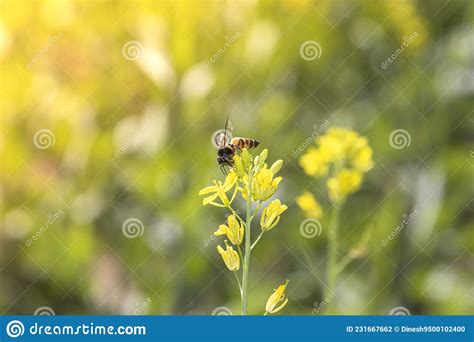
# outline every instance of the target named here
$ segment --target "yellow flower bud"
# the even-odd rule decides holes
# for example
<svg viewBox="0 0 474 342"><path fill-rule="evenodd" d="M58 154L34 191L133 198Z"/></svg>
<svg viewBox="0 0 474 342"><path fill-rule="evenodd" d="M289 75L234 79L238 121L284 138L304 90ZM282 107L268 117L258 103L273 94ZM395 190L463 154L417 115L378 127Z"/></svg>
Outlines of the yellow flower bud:
<svg viewBox="0 0 474 342"><path fill-rule="evenodd" d="M232 214L228 219L228 225L223 224L219 226L219 228L214 234L215 236L226 235L229 240L230 240L232 244L237 245L241 244L243 240L244 234L244 225L239 223L238 219Z"/></svg>
<svg viewBox="0 0 474 342"><path fill-rule="evenodd" d="M228 245L227 240L225 241L226 249L225 251L220 245L217 246L217 250L218 252L221 256L228 269L231 271L238 271L240 267L240 259L238 254L232 247Z"/></svg>
<svg viewBox="0 0 474 342"><path fill-rule="evenodd" d="M272 171L273 175L276 175L280 170L283 164L283 162L280 158L280 160L278 160L271 166L270 170Z"/></svg>
<svg viewBox="0 0 474 342"><path fill-rule="evenodd" d="M261 227L262 231L268 231L275 227L278 223L280 219L280 215L288 208L286 205L282 205L278 199L271 202L263 211L261 217Z"/></svg>
<svg viewBox="0 0 474 342"><path fill-rule="evenodd" d="M233 159L234 161L235 170L238 177L239 178L240 178L244 177L246 173L243 164L241 156L235 155Z"/></svg>
<svg viewBox="0 0 474 342"><path fill-rule="evenodd" d="M285 294L285 290L289 281L290 280L286 280L285 284L279 286L269 298L268 298L265 309L266 313L275 313L279 311L287 304L288 300L287 296Z"/></svg>
<svg viewBox="0 0 474 342"><path fill-rule="evenodd" d="M255 164L261 164L265 163L266 159L268 155L268 149L264 149L260 154L258 157L258 163L257 162L256 160L255 163Z"/></svg>
<svg viewBox="0 0 474 342"><path fill-rule="evenodd" d="M245 147L242 151L241 156L243 164L245 170L250 170L252 166L252 157L246 148Z"/></svg>

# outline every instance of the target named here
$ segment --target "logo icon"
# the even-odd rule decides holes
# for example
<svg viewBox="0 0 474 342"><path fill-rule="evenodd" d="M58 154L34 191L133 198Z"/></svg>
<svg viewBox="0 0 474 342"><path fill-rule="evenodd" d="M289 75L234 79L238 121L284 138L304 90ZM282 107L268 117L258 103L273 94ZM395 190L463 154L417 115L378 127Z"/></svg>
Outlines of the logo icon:
<svg viewBox="0 0 474 342"><path fill-rule="evenodd" d="M321 57L322 53L322 49L320 45L317 41L310 40L303 42L300 47L300 57L306 61L312 61Z"/></svg>
<svg viewBox="0 0 474 342"><path fill-rule="evenodd" d="M17 320L13 320L8 323L6 327L6 332L8 336L12 338L16 338L23 335L25 330L23 323Z"/></svg>
<svg viewBox="0 0 474 342"><path fill-rule="evenodd" d="M142 57L144 53L144 49L141 43L137 41L128 41L123 45L122 50L122 54L124 58L130 61L133 61L138 59Z"/></svg>
<svg viewBox="0 0 474 342"><path fill-rule="evenodd" d="M39 307L34 311L34 315L37 316L54 316L55 314L55 313L53 309L47 306L43 306Z"/></svg>
<svg viewBox="0 0 474 342"><path fill-rule="evenodd" d="M320 235L322 231L322 226L320 222L316 219L312 218L306 218L300 225L300 232L302 236L308 239L313 238Z"/></svg>
<svg viewBox="0 0 474 342"><path fill-rule="evenodd" d="M142 221L137 218L128 218L122 225L122 231L125 236L130 239L139 237L143 235L144 231L144 226L142 222Z"/></svg>
<svg viewBox="0 0 474 342"><path fill-rule="evenodd" d="M411 314L409 310L405 307L401 306L397 306L392 309L391 308L390 315L403 316L410 316Z"/></svg>
<svg viewBox="0 0 474 342"><path fill-rule="evenodd" d="M411 143L411 137L410 133L406 130L402 129L395 129L390 133L389 138L389 143L391 147L398 150L407 147L409 147Z"/></svg>
<svg viewBox="0 0 474 342"><path fill-rule="evenodd" d="M44 150L54 146L55 144L55 136L53 132L51 130L47 129L39 129L35 134L33 140L35 146L39 149L40 149Z"/></svg>
<svg viewBox="0 0 474 342"><path fill-rule="evenodd" d="M216 308L212 311L211 315L216 316L226 316L233 315L233 314L230 308L223 306L221 306Z"/></svg>

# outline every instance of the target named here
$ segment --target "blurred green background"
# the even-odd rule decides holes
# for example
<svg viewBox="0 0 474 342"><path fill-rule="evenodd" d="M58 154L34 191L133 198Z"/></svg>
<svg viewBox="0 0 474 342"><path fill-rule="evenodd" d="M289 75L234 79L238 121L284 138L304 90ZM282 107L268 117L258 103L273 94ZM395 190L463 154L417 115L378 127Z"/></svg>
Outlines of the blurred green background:
<svg viewBox="0 0 474 342"><path fill-rule="evenodd" d="M257 138L270 151L269 160L285 160L278 197L290 207L277 228L266 235L254 254L250 282L250 313L262 314L268 294L287 278L291 279L285 314L325 314L320 308L324 286L327 214L322 218L322 235L307 239L299 231L304 217L294 199L308 189L328 208L324 186L305 175L298 164L299 148L327 120L329 127L350 127L368 138L374 152L375 166L367 175L361 190L350 197L343 211L340 231L342 252L350 250L366 229L373 229L365 257L353 262L339 278L336 299L339 314L388 314L392 308L402 306L414 314L474 314L473 94L474 5L469 1L290 1L0 1L1 125L0 313L5 314L32 314L37 308L59 314L209 314L222 305L238 314L240 302L237 286L215 250L218 240L211 235L226 216L219 208L202 206L198 191L215 179L222 179L211 142L212 133L221 128L229 112L235 135ZM384 246L381 242L409 215L417 210L415 218ZM410 142L394 149L389 134L401 128ZM140 234L131 238L121 229L125 222L134 223ZM311 56L302 48L305 42L317 42Z"/></svg>

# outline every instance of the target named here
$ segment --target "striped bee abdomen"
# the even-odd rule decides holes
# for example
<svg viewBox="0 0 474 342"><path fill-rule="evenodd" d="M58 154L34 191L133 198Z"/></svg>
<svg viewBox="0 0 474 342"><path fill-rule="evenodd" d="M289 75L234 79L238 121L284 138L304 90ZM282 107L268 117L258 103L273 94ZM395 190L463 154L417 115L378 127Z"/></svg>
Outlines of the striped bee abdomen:
<svg viewBox="0 0 474 342"><path fill-rule="evenodd" d="M230 144L238 147L241 149L246 148L248 149L257 147L260 143L258 140L254 139L245 138L239 137L235 137L231 140Z"/></svg>

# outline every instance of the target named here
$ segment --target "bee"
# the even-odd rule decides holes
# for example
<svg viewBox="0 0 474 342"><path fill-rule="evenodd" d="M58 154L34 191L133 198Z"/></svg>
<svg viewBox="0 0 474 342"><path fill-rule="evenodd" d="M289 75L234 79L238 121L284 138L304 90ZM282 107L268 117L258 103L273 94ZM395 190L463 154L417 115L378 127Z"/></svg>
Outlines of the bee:
<svg viewBox="0 0 474 342"><path fill-rule="evenodd" d="M257 147L260 143L258 140L254 139L238 137L231 137L230 133L232 128L229 125L229 116L227 116L225 127L223 132L217 141L219 146L217 153L217 161L223 174L227 175L226 166L233 167L234 162L233 158L237 150L241 151L244 147L248 149Z"/></svg>

